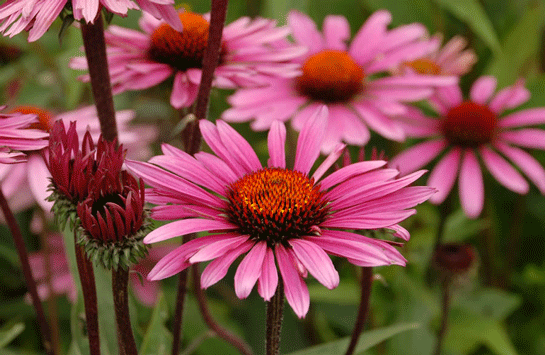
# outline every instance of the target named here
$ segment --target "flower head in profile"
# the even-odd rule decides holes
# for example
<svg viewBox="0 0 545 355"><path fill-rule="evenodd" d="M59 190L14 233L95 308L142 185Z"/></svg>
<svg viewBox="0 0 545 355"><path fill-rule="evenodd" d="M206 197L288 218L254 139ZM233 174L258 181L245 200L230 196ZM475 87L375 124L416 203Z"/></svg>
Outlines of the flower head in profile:
<svg viewBox="0 0 545 355"><path fill-rule="evenodd" d="M0 165L0 182L4 193L13 209L17 211L27 208L37 203L45 211L50 211L53 203L46 200L49 195L48 188L51 176L40 151L29 154L24 163L9 165ZM63 122L65 130L69 130L69 122L76 121L76 134L80 145L88 128L90 136L96 143L100 134L100 127L94 105L59 114L55 114L45 109L33 106L19 106L11 109L10 115L20 115L27 118L32 116L37 117L24 132L24 138L32 138L32 134L37 134L42 137L47 137L56 120ZM127 150L127 156L136 159L147 159L150 155L149 145L157 135L156 127L148 126L131 125L131 120L135 117L135 113L130 110L116 111L116 117L119 133L119 140ZM47 147L48 141L44 139L39 148Z"/></svg>
<svg viewBox="0 0 545 355"><path fill-rule="evenodd" d="M366 161L346 166L325 177L326 172L340 156L344 147L340 145L311 175L310 171L319 155L326 127L327 108L321 107L310 118L299 136L293 169L286 167L285 148L286 133L284 125L280 121L273 122L268 138L269 160L264 168L249 143L225 122L218 120L215 124L204 120L200 121L200 129L204 139L214 153L199 152L193 157L169 145L163 145L163 155L154 157L147 163L127 161L127 167L152 187L147 194L147 200L158 205L152 211L152 218L159 220L176 220L154 230L144 239L144 243L152 243L187 234L208 231L207 235L192 240L174 250L157 263L148 276L153 281L174 275L195 263L212 260L201 274L202 287L207 288L223 278L231 264L240 256L245 254L235 273L235 292L239 298L247 298L257 282L258 293L268 302L275 293L279 282L283 283L286 299L299 317L304 317L309 308L309 294L304 279L309 273L329 289L335 288L339 282L339 276L328 254L344 257L353 264L362 266L405 265L406 259L388 242L356 234L352 231L393 227L414 213L413 207L429 198L434 189L426 187L406 187L424 173L418 172L397 180L398 170L383 168L385 161Z"/></svg>
<svg viewBox="0 0 545 355"><path fill-rule="evenodd" d="M457 177L461 204L467 216L475 218L480 215L484 202L484 188L480 160L496 180L507 188L519 194L526 194L529 190L529 184L514 165L532 181L542 193L545 193L545 171L539 162L521 148L545 149L545 129L527 127L545 123L545 108L533 108L505 114L504 111L513 109L527 101L531 97L522 80L494 94L496 86L496 78L484 75L472 85L468 99L464 99L460 88L456 86L441 89L430 101L438 113L438 117L428 117L419 110L412 108L403 123L408 135L426 140L402 152L391 160L390 165L400 170L402 174L409 173L424 166L436 158L440 157L428 180L428 186L437 188L438 192L429 201L439 204L444 201L453 187Z"/></svg>
<svg viewBox="0 0 545 355"><path fill-rule="evenodd" d="M455 36L448 41L443 47L441 47L442 39L442 35L437 34L428 41L433 45L429 48L430 52L421 57L401 63L398 68L394 68L393 72L398 75L410 70L418 74L437 75L451 75L460 76L469 72L478 59L475 53L472 49L465 49L467 42L462 36Z"/></svg>
<svg viewBox="0 0 545 355"><path fill-rule="evenodd" d="M49 28L54 21L64 10L72 15L75 20L80 20L90 23L94 22L103 7L110 12L122 16L126 16L129 9L141 9L160 19L163 19L175 28L181 31L182 27L175 10L173 0L135 0L137 4L130 0L30 0L9 0L0 6L0 32L11 37L25 30L29 31L28 41L33 42L40 38Z"/></svg>
<svg viewBox="0 0 545 355"><path fill-rule="evenodd" d="M163 21L158 21L145 13L140 20L140 27L144 32L112 26L106 32L108 58L114 94L130 90L139 90L152 87L168 79L173 77L173 86L170 99L171 105L176 108L189 107L196 99L202 73L202 62L208 38L209 21L208 16L182 10L179 15L184 27L183 31L179 32ZM293 76L297 74L296 64L286 62L306 51L303 47L287 45L285 39L289 32L288 27L277 27L275 21L261 18L253 19L245 17L225 26L223 32L219 64L214 73L214 85L223 88L233 88L260 84L265 76ZM87 62L83 56L71 60L71 67L75 69L87 69ZM81 78L88 81L90 76L86 75Z"/></svg>
<svg viewBox="0 0 545 355"><path fill-rule="evenodd" d="M38 117L34 114L27 114L18 112L12 113L0 113L0 170L4 169L2 165L22 162L26 160L26 155L21 151L32 151L39 150L47 146L47 142L48 133L34 128L38 121ZM0 106L0 111L6 107Z"/></svg>
<svg viewBox="0 0 545 355"><path fill-rule="evenodd" d="M400 126L389 117L405 113L406 109L402 103L421 100L432 95L436 86L456 83L457 77L421 75L384 76L401 63L415 59L429 53L434 44L423 39L428 33L423 25L415 23L388 30L392 15L386 11L377 11L364 23L350 43L346 43L350 36L349 22L344 17L330 15L325 18L322 33L317 30L316 25L309 17L293 10L287 18L297 44L308 46L309 52L293 61L300 65L301 74L295 78L281 79L270 79L265 87L241 89L229 98L229 102L233 107L225 111L221 117L230 122L240 122L255 119L251 125L254 130L267 130L274 120L286 121L291 118L292 127L300 131L316 108L325 104L329 110L327 134L322 146L323 152L330 153L339 141L362 146L370 139L370 128L386 138L398 141L404 140L404 133Z"/></svg>

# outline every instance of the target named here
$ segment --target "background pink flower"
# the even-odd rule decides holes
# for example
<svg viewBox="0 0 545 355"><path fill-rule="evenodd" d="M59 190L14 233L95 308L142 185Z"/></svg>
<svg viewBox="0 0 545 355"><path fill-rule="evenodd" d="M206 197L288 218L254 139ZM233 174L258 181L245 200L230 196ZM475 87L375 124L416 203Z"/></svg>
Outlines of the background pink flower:
<svg viewBox="0 0 545 355"><path fill-rule="evenodd" d="M24 30L29 30L28 42L37 41L48 29L64 8L69 5L73 11L73 15L76 20L84 20L88 23L92 23L96 18L101 8L104 7L110 12L122 16L126 16L129 9L141 9L158 18L163 19L178 30L183 29L176 13L173 0L135 0L139 5L130 0L13 0L9 0L0 6L0 32L12 37Z"/></svg>
<svg viewBox="0 0 545 355"><path fill-rule="evenodd" d="M205 120L199 121L204 140L216 155L203 152L198 153L193 157L170 145L163 145L163 155L154 157L147 163L127 161L127 166L153 188L146 195L149 201L160 205L153 209L152 217L159 220L177 220L155 229L144 239L144 243L152 243L187 234L208 231L214 232L184 244L167 255L153 268L148 277L153 280L162 279L176 274L194 263L212 260L204 270L201 277L202 287L207 288L222 279L230 266L239 256L245 254L235 273L235 292L239 298L247 298L256 283L259 294L266 300L270 300L277 290L279 270L287 300L298 317L304 317L309 308L309 295L304 279L309 273L330 290L339 284L339 276L327 253L347 258L352 263L360 266L405 265L405 258L387 242L346 231L396 227L398 223L414 213L413 207L429 198L435 190L425 187L406 187L424 173L418 172L401 179L394 179L399 173L394 169L380 169L387 163L383 161L370 161L353 164L343 168L322 179L326 172L341 154L344 146L340 145L310 176L310 171L320 153L320 144L325 134L327 110L324 105L310 117L299 136L293 169L286 168L285 147L286 133L284 125L277 121L272 124L268 139L269 157L267 167L263 167L248 142L226 123L220 120L214 124Z"/></svg>
<svg viewBox="0 0 545 355"><path fill-rule="evenodd" d="M297 11L291 11L288 16L288 23L291 28L296 44L307 46L309 52L293 61L300 65L302 75L289 79L270 79L265 87L241 89L229 98L229 102L233 107L223 113L222 118L230 122L242 122L255 119L250 126L256 130L267 130L274 120L286 121L292 117L292 126L299 131L311 115L319 106L326 104L329 110L329 117L327 121L327 133L321 150L329 154L340 141L356 145L364 145L370 138L369 128L389 139L401 141L405 138L403 130L390 116L403 114L407 110L401 103L421 100L431 95L435 86L456 83L456 77L438 77L429 75L377 77L377 74L386 72L396 67L401 63L421 57L430 52L435 44L423 39L427 33L423 25L415 23L388 30L392 15L386 11L377 11L365 21L348 46L346 42L350 36L350 27L345 17L330 15L326 17L323 24L323 32L319 32L311 18Z"/></svg>
<svg viewBox="0 0 545 355"><path fill-rule="evenodd" d="M173 107L178 108L191 106L196 98L202 72L201 68L204 51L207 44L209 23L208 16L184 11L178 14L184 26L183 32L178 32L167 24L144 14L139 22L142 32L111 25L106 33L107 49L112 83L114 94L130 90L139 90L151 87L173 77L173 87L170 100ZM225 26L222 39L222 47L219 64L215 71L214 86L228 88L259 85L266 76L293 76L297 74L296 65L286 62L304 52L304 48L295 46L286 46L284 39L289 33L289 27L276 27L276 21L261 18L253 19L243 17L232 23ZM85 57L78 57L71 61L70 66L75 69L88 69ZM89 75L81 76L81 80L89 81Z"/></svg>
<svg viewBox="0 0 545 355"><path fill-rule="evenodd" d="M539 162L523 149L517 147L545 150L545 130L537 128L525 128L545 123L545 108L533 108L505 114L504 111L513 109L527 101L531 97L522 80L511 86L504 88L494 95L496 78L488 76L484 76L475 81L471 88L468 101L464 99L458 86L441 89L431 101L439 117L428 117L416 108L410 110L403 122L408 135L427 140L408 149L392 159L390 165L405 174L420 168L440 156L442 156L429 176L428 185L437 188L438 192L429 201L442 204L453 187L457 177L461 204L466 214L474 219L481 213L484 201L484 189L480 161L498 182L514 192L525 194L529 189L528 183L512 164L536 184L541 193L545 193L545 171Z"/></svg>

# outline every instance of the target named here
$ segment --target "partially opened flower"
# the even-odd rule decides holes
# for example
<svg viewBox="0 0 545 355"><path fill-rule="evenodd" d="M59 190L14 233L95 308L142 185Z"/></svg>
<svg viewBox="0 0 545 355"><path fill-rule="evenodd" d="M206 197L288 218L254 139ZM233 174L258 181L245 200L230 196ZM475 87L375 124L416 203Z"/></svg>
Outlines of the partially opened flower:
<svg viewBox="0 0 545 355"><path fill-rule="evenodd" d="M187 234L208 231L207 235L183 244L165 257L155 266L148 276L153 281L174 275L195 263L212 260L202 273L201 281L204 288L213 285L225 276L230 265L240 256L245 254L235 273L235 292L239 298L247 298L256 283L259 294L268 301L276 292L280 274L288 302L299 317L304 317L309 308L309 293L303 279L309 273L329 289L335 288L339 282L339 276L327 253L347 258L351 263L362 266L405 265L405 259L394 247L384 241L355 234L353 230L369 230L393 226L415 213L413 207L429 198L434 190L427 187L406 187L422 175L422 171L400 179L395 179L399 172L394 169L382 169L386 161L369 161L352 164L324 177L326 172L341 154L344 147L340 145L311 175L310 171L320 153L320 145L325 134L327 109L321 106L310 118L299 136L293 169L286 168L285 147L286 133L284 124L277 121L272 124L268 138L269 158L267 166L263 167L249 143L225 122L219 120L214 124L208 121L200 121L200 128L204 139L215 154L200 152L193 157L169 145L163 145L163 155L154 157L147 163L127 161L127 167L152 187L146 200L159 205L152 210L152 217L158 220L178 220L157 228L144 239L144 243L152 243Z"/></svg>
<svg viewBox="0 0 545 355"><path fill-rule="evenodd" d="M28 41L35 41L43 35L63 10L73 14L74 19L93 24L103 7L112 13L122 16L126 16L129 9L141 9L160 19L163 19L177 29L182 31L182 26L176 14L173 0L135 0L137 4L130 0L9 0L0 6L0 32L11 37L25 30L29 31Z"/></svg>
<svg viewBox="0 0 545 355"><path fill-rule="evenodd" d="M386 11L377 11L364 23L348 46L346 42L350 36L349 22L344 17L330 15L325 18L322 33L317 30L316 25L309 17L293 10L287 18L297 44L309 47L309 52L293 61L300 65L301 75L290 79L271 79L265 87L241 89L229 98L229 102L233 107L225 111L221 117L232 123L253 120L251 127L256 130L267 130L274 120L286 121L291 118L292 126L299 131L317 107L326 104L329 109L327 134L322 146L322 151L329 154L340 141L355 145L364 145L370 138L369 127L386 138L398 141L405 140L404 131L390 116L402 114L407 110L402 103L421 100L432 95L436 86L453 84L457 81L457 77L441 77L429 75L384 76L401 63L415 59L429 53L434 44L423 39L428 33L423 25L415 23L388 30L392 15Z"/></svg>
<svg viewBox="0 0 545 355"><path fill-rule="evenodd" d="M545 130L537 128L525 128L545 123L545 108L533 108L505 114L504 111L513 109L527 101L531 95L522 81L503 89L494 95L497 80L493 77L485 76L478 79L471 87L469 99L465 100L458 86L441 89L431 102L438 113L438 117L428 117L416 109L411 109L403 123L408 136L427 139L408 149L392 159L390 165L400 170L402 174L409 173L424 166L436 158L441 157L429 177L428 186L437 188L438 192L429 201L439 204L444 201L453 187L457 177L461 204L467 216L474 218L478 217L482 211L484 200L484 188L480 161L498 182L516 193L523 194L529 192L529 185L513 164L537 186L541 193L545 193L545 171L538 161L522 148L545 149Z"/></svg>
<svg viewBox="0 0 545 355"><path fill-rule="evenodd" d="M0 165L0 180L4 194L9 199L10 205L16 211L27 208L37 203L47 212L52 208L52 202L46 200L49 195L48 188L50 174L40 152L29 155L27 160L23 164L9 165ZM86 130L89 129L90 137L96 142L100 134L100 127L94 105L56 115L46 110L31 106L20 106L12 109L11 116L16 115L26 118L34 117L33 123L28 123L32 129L23 131L24 139L29 139L36 135L40 137L47 137L51 128L56 121L62 121L66 130L70 121L77 121L75 128L78 142L82 143ZM118 126L120 142L127 148L128 156L134 159L147 159L150 155L149 145L157 135L156 127L131 125L130 122L136 114L131 110L116 111L116 118ZM38 148L43 148L48 145L48 141L43 139ZM18 120L22 125L24 120Z"/></svg>
<svg viewBox="0 0 545 355"><path fill-rule="evenodd" d="M467 42L462 36L455 36L448 41L442 48L441 45L443 36L439 34L434 36L429 41L433 45L429 48L430 52L421 57L401 63L398 68L393 69L393 73L400 74L410 70L419 74L444 75L451 75L460 76L469 72L478 59L475 53L472 49L465 49Z"/></svg>
<svg viewBox="0 0 545 355"><path fill-rule="evenodd" d="M17 112L15 113L0 113L0 169L3 169L2 165L17 163L24 161L26 156L22 151L34 151L39 150L47 146L48 142L46 138L48 137L48 133L34 128L39 118L34 114L28 114ZM5 106L0 106L1 111ZM0 171L0 180L2 175Z"/></svg>
<svg viewBox="0 0 545 355"><path fill-rule="evenodd" d="M170 101L174 108L188 107L195 101L202 74L202 61L208 38L209 21L207 16L185 11L178 13L184 27L183 31L179 32L163 22L144 14L139 22L142 32L111 25L106 33L107 49L112 83L114 94L130 90L139 90L152 87L170 78L174 80ZM232 88L260 84L265 76L293 76L297 74L296 65L287 61L303 53L305 48L285 45L285 38L289 32L288 27L277 27L275 21L261 18L251 20L244 17L224 27L219 64L214 73L214 85L223 88ZM75 69L87 69L87 63L84 57L73 58L70 65ZM87 82L90 76L86 75L81 78Z"/></svg>

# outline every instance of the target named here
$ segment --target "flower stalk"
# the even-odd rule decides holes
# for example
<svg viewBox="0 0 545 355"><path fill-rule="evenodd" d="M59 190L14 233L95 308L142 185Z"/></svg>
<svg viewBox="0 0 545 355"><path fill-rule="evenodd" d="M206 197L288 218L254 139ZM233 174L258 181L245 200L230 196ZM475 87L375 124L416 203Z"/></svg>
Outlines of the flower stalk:
<svg viewBox="0 0 545 355"><path fill-rule="evenodd" d="M46 319L42 304L38 294L36 284L31 272L28 255L22 235L16 220L0 187L0 206L11 233L20 260L23 273L33 306L36 312L43 344L46 354L51 355L55 355L56 354L52 344L50 328Z"/></svg>
<svg viewBox="0 0 545 355"><path fill-rule="evenodd" d="M188 270L186 269L181 272L178 279L178 283L177 296L175 310L172 333L173 335L172 351L171 352L172 355L178 355L179 353L180 342L182 337L182 323L183 313L185 302L185 296L187 292L187 286ZM183 237L182 244L186 243L194 238L194 234L190 234Z"/></svg>
<svg viewBox="0 0 545 355"><path fill-rule="evenodd" d="M280 282L274 295L267 303L267 308L266 312L267 316L266 325L266 355L277 355L280 351L280 344L281 330L283 318L284 296L283 283Z"/></svg>
<svg viewBox="0 0 545 355"><path fill-rule="evenodd" d="M108 66L103 22L100 12L93 23L82 22L81 26L85 52L88 64L92 90L103 137L108 141L114 141L118 136L113 99Z"/></svg>
<svg viewBox="0 0 545 355"><path fill-rule="evenodd" d="M345 354L348 355L352 355L354 351L360 336L364 328L369 312L369 304L372 286L373 278L373 274L372 267L362 267L362 274L360 280L361 294L359 307L356 322L354 326L349 345Z"/></svg>
<svg viewBox="0 0 545 355"><path fill-rule="evenodd" d="M128 291L129 270L120 267L112 269L112 285L116 322L118 340L119 352L120 355L137 355L138 353L131 326L129 310Z"/></svg>
<svg viewBox="0 0 545 355"><path fill-rule="evenodd" d="M87 331L91 355L100 355L100 343L99 332L98 313L96 287L93 267L91 261L88 259L82 246L77 244L77 231L74 232L75 242L75 252L78 271L80 279L83 296Z"/></svg>

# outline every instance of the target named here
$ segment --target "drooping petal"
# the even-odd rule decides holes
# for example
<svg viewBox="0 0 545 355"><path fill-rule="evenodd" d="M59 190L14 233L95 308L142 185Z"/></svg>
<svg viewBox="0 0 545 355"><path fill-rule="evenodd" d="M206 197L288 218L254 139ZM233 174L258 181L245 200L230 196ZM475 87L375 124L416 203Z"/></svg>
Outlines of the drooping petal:
<svg viewBox="0 0 545 355"><path fill-rule="evenodd" d="M320 145L323 139L325 132L326 122L328 114L327 106L324 105L319 108L305 124L300 134L298 139L295 159L294 170L307 174L318 157L320 153Z"/></svg>
<svg viewBox="0 0 545 355"><path fill-rule="evenodd" d="M470 97L473 102L484 105L489 101L493 94L496 87L497 81L495 77L489 76L483 76L477 79L471 88L470 93Z"/></svg>
<svg viewBox="0 0 545 355"><path fill-rule="evenodd" d="M430 198L430 202L437 204L442 203L446 198L452 189L456 180L458 173L458 169L461 158L461 149L457 147L452 149L439 161L430 174L427 185L436 188L437 192Z"/></svg>
<svg viewBox="0 0 545 355"><path fill-rule="evenodd" d="M275 263L275 258L274 253L271 249L267 248L262 267L261 274L258 281L258 291L261 296L265 301L269 301L275 293L277 288L278 282L278 272Z"/></svg>
<svg viewBox="0 0 545 355"><path fill-rule="evenodd" d="M439 139L437 140L431 140L416 145L406 150L392 159L389 163L390 166L399 170L402 175L415 171L423 167L440 154L440 153L447 145L446 139Z"/></svg>
<svg viewBox="0 0 545 355"><path fill-rule="evenodd" d="M545 170L538 161L525 151L516 147L509 146L503 143L497 143L496 148L516 165L517 165L524 174L535 184L542 194L545 194Z"/></svg>
<svg viewBox="0 0 545 355"><path fill-rule="evenodd" d="M310 303L309 293L307 287L295 266L295 262L286 250L281 244L277 244L275 248L275 252L284 287L286 298L288 302L298 317L302 318L307 314Z"/></svg>
<svg viewBox="0 0 545 355"><path fill-rule="evenodd" d="M236 226L222 220L211 220L199 218L192 218L172 222L159 227L148 234L144 239L144 243L148 244L166 240L178 236L182 236L187 234L205 231L228 230L236 229Z"/></svg>
<svg viewBox="0 0 545 355"><path fill-rule="evenodd" d="M268 249L266 242L257 242L254 246L243 259L239 265L235 274L234 279L235 292L238 298L242 299L247 298L258 279L261 276L263 267L264 259Z"/></svg>
<svg viewBox="0 0 545 355"><path fill-rule="evenodd" d="M301 239L291 239L289 242L297 258L314 277L328 289L332 289L338 286L339 282L339 276L327 254L317 245L307 240Z"/></svg>
<svg viewBox="0 0 545 355"><path fill-rule="evenodd" d="M529 190L529 186L526 180L506 161L498 154L492 150L484 146L480 150L481 156L485 165L496 180L509 189L520 194L526 194Z"/></svg>
<svg viewBox="0 0 545 355"><path fill-rule="evenodd" d="M207 288L218 282L220 280L225 276L231 264L241 255L251 249L254 244L254 241L247 240L247 241L236 247L232 249L227 253L220 257L212 261L203 271L201 275L201 288Z"/></svg>
<svg viewBox="0 0 545 355"><path fill-rule="evenodd" d="M471 218L475 218L478 217L482 210L484 203L484 188L482 175L477 158L471 150L466 149L463 156L460 170L459 183L460 202L467 216Z"/></svg>

